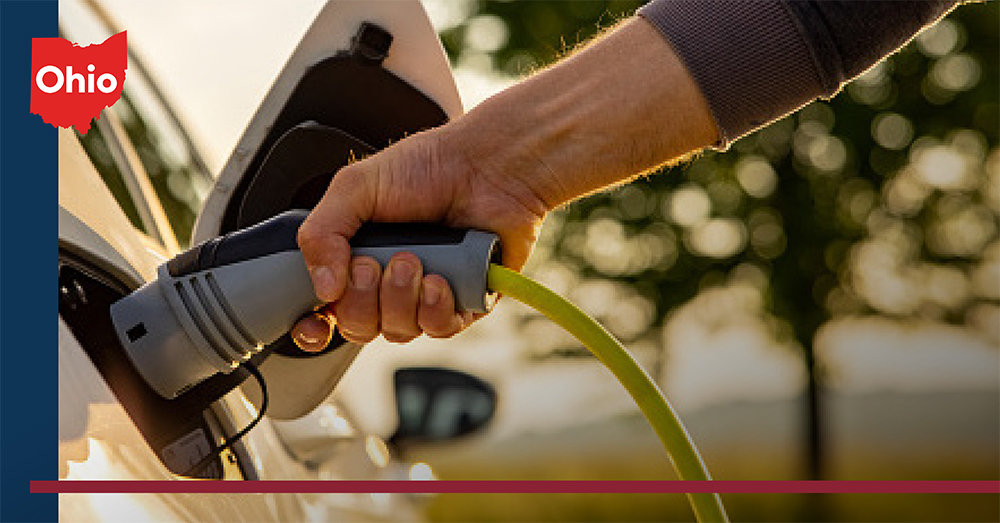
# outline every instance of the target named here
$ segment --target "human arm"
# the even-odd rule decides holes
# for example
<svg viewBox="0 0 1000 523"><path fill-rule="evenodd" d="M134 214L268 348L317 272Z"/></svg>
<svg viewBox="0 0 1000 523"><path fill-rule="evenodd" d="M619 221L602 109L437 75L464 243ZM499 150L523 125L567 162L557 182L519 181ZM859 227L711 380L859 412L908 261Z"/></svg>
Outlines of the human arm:
<svg viewBox="0 0 1000 523"><path fill-rule="evenodd" d="M725 147L730 141L820 96L832 96L844 81L856 75L947 10L951 2L797 2L794 8L784 2L656 2L640 12L645 19L631 19L567 58L490 99L452 123L402 141L382 153L343 170L302 230L302 247L311 266L329 265L332 277L316 284L329 299L341 296L346 285L347 239L362 221L441 221L458 226L479 227L499 233L506 253L505 264L518 270L527 258L542 218L551 208L707 146ZM385 284L361 301L349 289L333 308L342 331L363 323L368 337L346 337L363 342L382 331L389 340L406 341L423 330L433 335L451 335L469 322L448 310L450 291L436 308L416 304L426 288L437 289L433 283L416 279L396 290ZM878 9L897 12L913 10L913 18L871 21ZM871 32L879 23L903 27L878 36L877 31L855 43L857 31ZM650 15L650 9L665 5L664 18ZM422 318L436 318L438 325L428 328ZM323 334L326 327L314 321L315 333ZM363 300L366 313L351 312ZM710 5L710 12L695 8Z"/></svg>
<svg viewBox="0 0 1000 523"><path fill-rule="evenodd" d="M338 326L349 341L365 342L383 332L392 341L407 341L423 332L436 336L451 336L472 320L454 313L451 291L440 277L422 276L417 258L401 253L388 264L387 272L397 276L400 261L408 274L403 285L393 285L394 278L384 278L374 260L362 259L353 261L366 269L372 285L351 285L348 240L364 221L396 222L425 221L494 231L501 237L505 265L519 270L526 262L545 214L563 203L621 181L718 140L711 115L694 82L661 35L648 22L634 17L568 58L498 94L449 124L402 140L380 153L346 167L335 176L325 195L300 230L299 239L319 297L330 302ZM311 317L297 326L294 339L307 350L324 346L330 337L326 324ZM423 303L428 291L442 295L434 305Z"/></svg>

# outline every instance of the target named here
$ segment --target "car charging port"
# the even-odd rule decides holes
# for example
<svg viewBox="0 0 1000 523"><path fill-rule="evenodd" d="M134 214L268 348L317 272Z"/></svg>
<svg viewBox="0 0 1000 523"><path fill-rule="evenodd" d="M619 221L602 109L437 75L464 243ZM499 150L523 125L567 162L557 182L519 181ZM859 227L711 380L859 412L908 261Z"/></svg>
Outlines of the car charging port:
<svg viewBox="0 0 1000 523"><path fill-rule="evenodd" d="M173 399L165 399L149 387L133 366L120 344L114 330L109 312L110 305L128 294L131 290L113 277L74 255L60 249L59 260L59 314L162 464L174 474L205 479L221 479L226 466L231 468L234 461L241 466L237 457L247 455L239 442L223 456L215 456L208 465L193 470L192 466L208 456L232 429L231 423L227 423L211 409L212 404L251 375L241 368L227 374L219 374L192 387ZM135 336L141 336L142 325L134 326ZM239 473L246 477L245 469Z"/></svg>

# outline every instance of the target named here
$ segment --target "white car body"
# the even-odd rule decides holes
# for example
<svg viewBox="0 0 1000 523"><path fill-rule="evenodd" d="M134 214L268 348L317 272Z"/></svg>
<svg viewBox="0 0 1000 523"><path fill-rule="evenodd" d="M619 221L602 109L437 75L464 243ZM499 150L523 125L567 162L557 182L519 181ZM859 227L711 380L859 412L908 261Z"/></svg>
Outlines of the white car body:
<svg viewBox="0 0 1000 523"><path fill-rule="evenodd" d="M60 263L87 271L124 293L154 279L158 265L181 250L159 199L122 125L122 115L113 108L105 110L95 129L107 141L146 231L137 228L73 131L59 130L59 229ZM360 21L374 22L394 35L393 52L383 66L434 100L452 118L463 111L444 52L418 0L408 1L330 1L322 10L258 110L202 208L192 243L215 237L232 187L239 181L246 149L255 147L300 73L319 57L346 48ZM358 350L333 351L311 363L319 385L298 396L286 412L309 413L291 422L265 418L220 460L222 479L355 479L406 479L409 468L392 460L383 440L359 427L341 405L327 399L338 381L322 377L338 369L342 375ZM168 468L150 446L61 312L59 326L59 479L136 480L183 479ZM414 498L400 495L360 494L265 494L239 495L153 494L60 494L59 519L69 522L213 521L258 522L409 520L419 518ZM214 403L206 425L217 442L250 423L258 413L252 399L255 387L236 388ZM261 369L276 392L302 389L302 383L281 383L281 372L271 374L266 367ZM70 306L86 306L86 292L60 287ZM60 15L63 27L77 22Z"/></svg>

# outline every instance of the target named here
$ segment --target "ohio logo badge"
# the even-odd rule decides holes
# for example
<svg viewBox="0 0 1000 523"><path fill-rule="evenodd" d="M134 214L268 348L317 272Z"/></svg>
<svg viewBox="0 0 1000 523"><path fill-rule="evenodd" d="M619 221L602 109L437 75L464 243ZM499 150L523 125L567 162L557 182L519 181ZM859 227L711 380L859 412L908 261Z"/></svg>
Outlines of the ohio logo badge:
<svg viewBox="0 0 1000 523"><path fill-rule="evenodd" d="M72 126L83 135L89 131L92 119L99 118L102 110L113 105L119 100L128 67L126 30L110 37L103 43L81 47L62 38L32 38L32 59L30 113L39 115L45 122L54 126L67 128Z"/></svg>

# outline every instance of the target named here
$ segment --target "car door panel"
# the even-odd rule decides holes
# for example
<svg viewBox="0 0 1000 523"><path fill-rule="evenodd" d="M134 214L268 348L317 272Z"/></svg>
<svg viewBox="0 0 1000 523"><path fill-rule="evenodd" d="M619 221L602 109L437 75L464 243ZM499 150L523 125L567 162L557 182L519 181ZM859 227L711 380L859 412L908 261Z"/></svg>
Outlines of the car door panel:
<svg viewBox="0 0 1000 523"><path fill-rule="evenodd" d="M373 98L369 113L357 113L336 124L376 141L379 149L390 141L458 116L462 109L446 57L418 0L364 2L335 0L325 6L269 92L211 192L197 223L193 243L225 233L223 222L234 191L245 175L297 84L308 71L337 71L332 81L386 84L391 92L406 93L385 106L386 99ZM109 384L77 330L61 316L59 322L59 462L60 479L179 479L161 460L164 447L152 448L115 388ZM413 504L399 496L367 494L280 494L203 496L186 494L114 495L60 494L60 516L62 521L396 521L417 519ZM141 232L123 211L73 131L59 131L60 248L110 276L125 292L155 278L156 267L178 248ZM396 474L391 467L372 465L364 446L371 437L359 429L357 437L340 446L320 470L312 469L290 454L268 416L234 448L235 461L220 460L223 479L391 479ZM362 347L346 345L313 359L274 355L262 365L277 413L292 417L306 413L327 398ZM250 380L212 405L204 428L217 442L253 421L261 392ZM365 22L388 30L394 40L388 55L375 64L362 65L341 59ZM147 187L138 195L162 212L159 196ZM129 141L120 128L105 126L111 139ZM287 117L289 125L310 113L306 110ZM358 92L340 102L359 106ZM133 173L147 182L147 173L139 168ZM323 62L336 65L327 70L315 66Z"/></svg>

